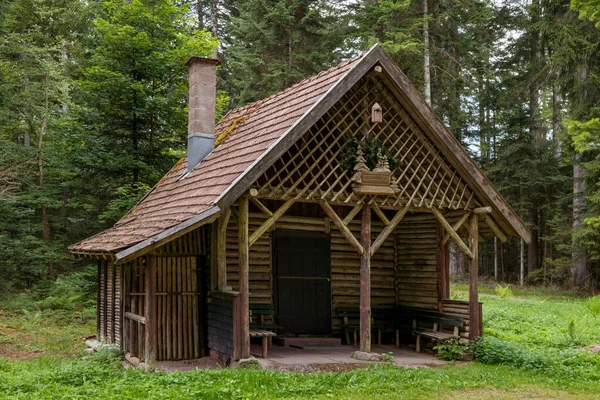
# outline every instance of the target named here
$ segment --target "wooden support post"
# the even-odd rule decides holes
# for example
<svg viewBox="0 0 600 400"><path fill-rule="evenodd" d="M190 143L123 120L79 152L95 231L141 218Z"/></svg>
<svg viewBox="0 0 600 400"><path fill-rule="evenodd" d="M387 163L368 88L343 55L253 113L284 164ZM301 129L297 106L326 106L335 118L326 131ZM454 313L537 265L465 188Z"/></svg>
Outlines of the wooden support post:
<svg viewBox="0 0 600 400"><path fill-rule="evenodd" d="M438 311L443 312L442 301L449 298L449 261L448 244L443 244L443 239L445 231L443 227L438 222L437 227L437 259L438 281Z"/></svg>
<svg viewBox="0 0 600 400"><path fill-rule="evenodd" d="M157 326L156 315L156 301L157 263L156 256L149 253L146 257L145 290L145 350L144 352L145 366L146 371L154 371L155 367L157 349L156 342L156 330Z"/></svg>
<svg viewBox="0 0 600 400"><path fill-rule="evenodd" d="M371 288L370 275L371 253L370 249L371 243L371 208L366 203L363 207L361 230L361 239L363 251L361 256L360 279L360 351L365 352L371 352Z"/></svg>
<svg viewBox="0 0 600 400"><path fill-rule="evenodd" d="M480 327L480 318L478 296L478 218L477 214L473 214L471 217L469 229L469 243L471 252L473 256L470 263L469 272L469 306L470 328L470 333L469 337L472 341L481 336Z"/></svg>
<svg viewBox="0 0 600 400"><path fill-rule="evenodd" d="M217 286L219 290L224 290L225 286L227 286L227 279L226 256L226 244L227 228L228 224L231 214L231 210L229 207L218 220L217 243L217 282L218 282Z"/></svg>
<svg viewBox="0 0 600 400"><path fill-rule="evenodd" d="M248 202L248 197L244 194L239 200L238 222L239 262L239 277L240 309L239 311L241 351L240 357L243 359L250 356L249 316L249 257Z"/></svg>

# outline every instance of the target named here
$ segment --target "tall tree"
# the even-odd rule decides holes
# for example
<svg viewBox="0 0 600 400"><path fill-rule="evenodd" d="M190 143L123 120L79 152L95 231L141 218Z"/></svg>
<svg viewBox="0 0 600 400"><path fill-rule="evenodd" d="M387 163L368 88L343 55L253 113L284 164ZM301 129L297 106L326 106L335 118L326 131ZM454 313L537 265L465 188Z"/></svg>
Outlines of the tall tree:
<svg viewBox="0 0 600 400"><path fill-rule="evenodd" d="M94 157L81 157L81 173L94 175L87 177L97 183L98 196L112 200L102 218L108 221L118 218L130 207L171 167L183 148L187 131L187 83L185 61L190 55L211 55L217 43L208 32L195 30L193 21L187 17L187 7L178 7L173 0L115 0L104 3L104 17L95 20L94 53L80 80L80 99L85 105L81 120L86 129L83 139L87 150Z"/></svg>
<svg viewBox="0 0 600 400"><path fill-rule="evenodd" d="M342 56L344 20L336 15L336 4L319 0L244 0L237 3L238 16L231 15L227 28L228 32L226 39L226 79L235 105L242 104L268 96L339 62Z"/></svg>

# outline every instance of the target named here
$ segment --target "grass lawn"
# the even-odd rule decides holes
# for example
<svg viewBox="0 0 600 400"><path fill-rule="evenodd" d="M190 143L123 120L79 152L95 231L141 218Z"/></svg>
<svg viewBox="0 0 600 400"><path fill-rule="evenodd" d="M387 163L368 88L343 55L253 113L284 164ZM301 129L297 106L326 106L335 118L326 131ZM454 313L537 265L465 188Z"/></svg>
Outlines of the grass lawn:
<svg viewBox="0 0 600 400"><path fill-rule="evenodd" d="M514 291L514 297L499 298L493 290L481 287L484 306L485 341L478 350L483 361L437 368L409 368L378 365L343 373L316 372L308 374L302 373L230 369L181 373L146 373L136 370L121 368L118 359L106 351L82 359L83 337L95 331L94 310L60 311L0 312L0 398L35 399L67 398L138 399L145 398L251 399L326 398L375 399L379 398L412 399L500 398L505 399L538 398L600 398L600 356L574 350L585 345L600 343L600 317L589 300L566 293L553 293L549 290ZM467 291L465 286L453 285L453 296L462 299Z"/></svg>

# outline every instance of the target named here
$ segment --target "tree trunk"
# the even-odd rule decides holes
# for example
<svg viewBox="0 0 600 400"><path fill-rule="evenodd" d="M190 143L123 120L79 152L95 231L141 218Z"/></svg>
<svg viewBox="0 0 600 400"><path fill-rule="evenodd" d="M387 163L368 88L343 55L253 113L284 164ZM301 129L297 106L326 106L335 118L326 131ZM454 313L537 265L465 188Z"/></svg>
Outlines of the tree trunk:
<svg viewBox="0 0 600 400"><path fill-rule="evenodd" d="M553 84L552 109L552 140L554 151L556 158L561 158L561 151L559 135L562 128L561 101L559 88L556 80Z"/></svg>
<svg viewBox="0 0 600 400"><path fill-rule="evenodd" d="M580 162L580 154L576 155L573 170L573 230L572 243L573 247L572 254L572 266L570 272L572 286L582 286L585 284L587 273L586 269L587 261L586 253L577 237L577 232L584 224L584 220L586 213L586 203L584 195L585 188L584 173L584 169Z"/></svg>
<svg viewBox="0 0 600 400"><path fill-rule="evenodd" d="M428 0L423 0L423 19L424 17L423 26L424 54L424 94L426 103L431 107L431 90L430 67L430 59L429 36L428 11Z"/></svg>
<svg viewBox="0 0 600 400"><path fill-rule="evenodd" d="M197 0L196 4L196 8L198 24L198 29L202 30L205 26L204 25L204 16L203 9L202 4L203 6L203 1L201 0Z"/></svg>
<svg viewBox="0 0 600 400"><path fill-rule="evenodd" d="M49 80L49 76L47 73L44 78L45 90L45 105L44 114L42 118L41 126L38 137L38 159L39 187L43 192L44 186L43 139L47 132L47 121L49 110L49 92L48 88ZM46 204L41 204L41 212L43 227L44 239L47 247L49 248L51 244L51 231ZM55 280L55 275L53 261L49 256L47 260L48 266L48 275L50 279Z"/></svg>
<svg viewBox="0 0 600 400"><path fill-rule="evenodd" d="M218 39L218 0L210 0L211 32L213 37ZM217 57L218 53L217 49L215 49L213 53L213 57Z"/></svg>
<svg viewBox="0 0 600 400"><path fill-rule="evenodd" d="M498 242L497 244L498 238L496 237L494 237L494 278L497 283L498 279Z"/></svg>
<svg viewBox="0 0 600 400"><path fill-rule="evenodd" d="M539 49L539 30L537 26L539 18L540 7L539 0L532 0L530 41L531 77L529 99L530 122L529 120L530 142L532 150L532 159L539 160L544 138L543 131L540 126L539 120L540 108L540 88L538 76L540 56ZM538 203L539 193L534 186L530 183L529 192L529 200L531 205L529 211L530 220L531 224L530 228L532 235L531 242L528 247L528 274L539 268L538 256L538 228ZM531 174L532 181L537 174L537 164L534 160Z"/></svg>
<svg viewBox="0 0 600 400"><path fill-rule="evenodd" d="M519 280L520 286L524 286L525 278L525 258L524 254L525 252L524 250L525 244L523 239L520 239L520 275Z"/></svg>
<svg viewBox="0 0 600 400"><path fill-rule="evenodd" d="M528 247L527 270L527 274L530 274L539 268L538 257L539 259L539 240L538 227L539 221L538 208L536 203L534 202L531 207L530 211L531 231L531 241Z"/></svg>

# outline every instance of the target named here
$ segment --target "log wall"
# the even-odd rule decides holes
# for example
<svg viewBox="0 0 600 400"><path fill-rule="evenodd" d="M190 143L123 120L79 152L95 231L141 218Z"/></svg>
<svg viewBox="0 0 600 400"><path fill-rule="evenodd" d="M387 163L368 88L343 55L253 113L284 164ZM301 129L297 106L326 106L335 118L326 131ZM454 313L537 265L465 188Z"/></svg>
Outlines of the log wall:
<svg viewBox="0 0 600 400"><path fill-rule="evenodd" d="M436 220L432 214L419 213L421 214L407 214L398 226L396 230L397 257L396 280L396 294L397 304L401 306L431 309L438 309L438 288Z"/></svg>
<svg viewBox="0 0 600 400"><path fill-rule="evenodd" d="M283 216L275 226L275 229L297 230L330 233L331 240L332 327L332 331L338 333L341 329L341 321L335 310L339 307L358 307L360 298L359 290L360 282L360 257L335 226L326 218L315 218L291 216ZM273 304L272 247L271 232L266 232L250 249L250 302ZM395 304L394 278L395 254L395 234L391 234L372 258L372 308L392 308ZM239 288L238 246L237 226L232 218L229 223L227 231L227 271L228 283L236 292ZM264 214L250 213L249 218L250 233L254 232L267 218ZM355 220L348 225L356 238L360 239L360 220ZM383 223L373 220L372 235L373 241L383 228Z"/></svg>
<svg viewBox="0 0 600 400"><path fill-rule="evenodd" d="M342 328L342 319L338 317L336 310L340 307L360 307L360 257L357 252L332 223L331 230L331 252L332 286L333 331L338 334ZM396 254L394 248L395 234L391 234L373 256L371 260L371 308L392 308L395 304L394 277L395 259ZM360 240L361 225L359 220L355 219L348 226L355 237ZM378 236L384 226L382 222L372 221L371 236L373 240Z"/></svg>
<svg viewBox="0 0 600 400"><path fill-rule="evenodd" d="M111 262L104 260L100 260L98 268L98 276L99 280L98 284L97 305L98 309L97 314L98 318L97 327L97 336L99 341L109 344L121 344L121 321L122 317L121 300L121 266L114 266Z"/></svg>
<svg viewBox="0 0 600 400"><path fill-rule="evenodd" d="M156 356L157 360L175 360L196 358L205 354L203 345L206 341L204 323L205 318L206 290L207 282L210 278L209 258L210 254L210 226L204 226L154 250L153 254L157 256L156 296L155 300L157 327L156 335L157 343ZM100 292L107 292L107 306L99 312L99 332L107 328L115 332L116 342L127 352L143 361L144 351L145 317L145 255L123 265L122 272L119 265L111 278L111 273L100 279ZM119 281L123 280L123 287L110 285L111 279ZM205 265L204 272L200 267Z"/></svg>
<svg viewBox="0 0 600 400"><path fill-rule="evenodd" d="M442 301L442 312L463 317L464 319L464 326L460 330L461 340L465 341L469 340L470 325L469 308L469 301L453 300L446 299ZM482 313L482 307L483 305L480 301L479 306L479 310L480 316ZM483 328L484 327L480 326L481 330L479 331L483 332ZM482 321L481 317L479 321Z"/></svg>

